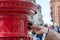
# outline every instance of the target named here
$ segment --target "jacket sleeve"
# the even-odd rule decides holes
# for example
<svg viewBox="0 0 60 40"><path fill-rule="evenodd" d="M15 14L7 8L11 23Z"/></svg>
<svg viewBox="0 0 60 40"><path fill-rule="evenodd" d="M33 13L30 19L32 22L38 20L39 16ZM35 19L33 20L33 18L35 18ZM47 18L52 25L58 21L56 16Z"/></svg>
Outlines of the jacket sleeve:
<svg viewBox="0 0 60 40"><path fill-rule="evenodd" d="M45 39L46 40L60 40L60 34L52 30L49 30L48 34Z"/></svg>

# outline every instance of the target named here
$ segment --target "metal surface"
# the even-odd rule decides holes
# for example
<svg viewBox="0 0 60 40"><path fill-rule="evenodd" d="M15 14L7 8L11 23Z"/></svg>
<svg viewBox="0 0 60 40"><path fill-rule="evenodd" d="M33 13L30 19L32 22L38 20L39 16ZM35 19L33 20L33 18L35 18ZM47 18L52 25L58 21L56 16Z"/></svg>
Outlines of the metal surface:
<svg viewBox="0 0 60 40"><path fill-rule="evenodd" d="M29 37L27 37L28 35L28 19L27 21L28 17L26 16L30 15L34 15L35 13L36 11L37 13L37 9L38 10L36 5L34 3L30 2L27 1L29 0L0 0L0 40L29 40ZM22 38L24 39L21 39Z"/></svg>

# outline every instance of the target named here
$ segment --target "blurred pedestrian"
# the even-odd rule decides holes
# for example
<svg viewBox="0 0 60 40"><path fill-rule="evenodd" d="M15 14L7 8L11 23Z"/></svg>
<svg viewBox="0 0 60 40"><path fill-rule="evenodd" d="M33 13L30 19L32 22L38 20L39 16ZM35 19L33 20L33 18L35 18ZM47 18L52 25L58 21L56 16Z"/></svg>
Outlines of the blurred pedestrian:
<svg viewBox="0 0 60 40"><path fill-rule="evenodd" d="M57 23L54 23L54 31L58 32L58 27Z"/></svg>

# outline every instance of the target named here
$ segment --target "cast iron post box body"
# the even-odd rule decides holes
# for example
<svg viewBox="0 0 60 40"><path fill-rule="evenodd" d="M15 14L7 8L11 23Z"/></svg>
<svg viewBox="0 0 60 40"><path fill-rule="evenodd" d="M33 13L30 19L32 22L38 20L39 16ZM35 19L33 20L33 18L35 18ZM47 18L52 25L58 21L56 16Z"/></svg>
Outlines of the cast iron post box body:
<svg viewBox="0 0 60 40"><path fill-rule="evenodd" d="M35 14L35 11L36 13L38 9L37 8L37 7L34 3L30 2L29 2L26 0L0 0L0 40L30 40L28 36L28 19L27 21L28 17L26 16Z"/></svg>

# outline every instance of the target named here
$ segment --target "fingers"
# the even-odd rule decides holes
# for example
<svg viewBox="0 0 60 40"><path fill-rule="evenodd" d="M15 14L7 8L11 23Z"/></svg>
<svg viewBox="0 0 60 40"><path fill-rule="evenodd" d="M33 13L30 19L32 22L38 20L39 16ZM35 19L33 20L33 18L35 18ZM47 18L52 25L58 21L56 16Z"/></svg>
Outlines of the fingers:
<svg viewBox="0 0 60 40"><path fill-rule="evenodd" d="M33 30L36 34L40 34L45 33L47 32L47 28L42 26L35 26L34 24Z"/></svg>
<svg viewBox="0 0 60 40"><path fill-rule="evenodd" d="M46 32L46 27L35 25L30 26L32 27L33 31L37 34L41 34Z"/></svg>
<svg viewBox="0 0 60 40"><path fill-rule="evenodd" d="M43 32L42 28L35 27L33 30L36 34L42 34Z"/></svg>
<svg viewBox="0 0 60 40"><path fill-rule="evenodd" d="M33 31L37 34L42 34L43 32L43 30L39 30L41 31Z"/></svg>

